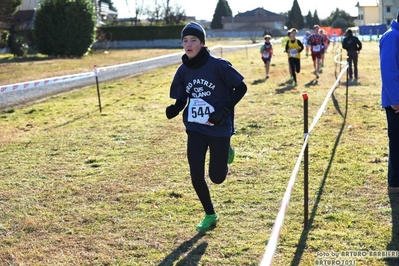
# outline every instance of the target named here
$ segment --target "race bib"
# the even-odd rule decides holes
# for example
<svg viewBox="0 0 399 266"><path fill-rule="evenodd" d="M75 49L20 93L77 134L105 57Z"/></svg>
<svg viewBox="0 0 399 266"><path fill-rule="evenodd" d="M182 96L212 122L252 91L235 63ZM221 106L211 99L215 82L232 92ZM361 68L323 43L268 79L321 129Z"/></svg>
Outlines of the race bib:
<svg viewBox="0 0 399 266"><path fill-rule="evenodd" d="M214 125L208 122L209 114L213 113L214 111L214 107L202 99L200 98L191 98L189 103L188 116L188 122L192 122L212 126Z"/></svg>
<svg viewBox="0 0 399 266"><path fill-rule="evenodd" d="M270 57L270 53L266 53L268 52L262 54L263 58L269 58Z"/></svg>
<svg viewBox="0 0 399 266"><path fill-rule="evenodd" d="M298 54L298 50L296 49L291 49L290 48L289 53L291 57L296 57Z"/></svg>
<svg viewBox="0 0 399 266"><path fill-rule="evenodd" d="M320 52L321 50L321 46L319 45L314 45L312 49L313 49L314 52Z"/></svg>

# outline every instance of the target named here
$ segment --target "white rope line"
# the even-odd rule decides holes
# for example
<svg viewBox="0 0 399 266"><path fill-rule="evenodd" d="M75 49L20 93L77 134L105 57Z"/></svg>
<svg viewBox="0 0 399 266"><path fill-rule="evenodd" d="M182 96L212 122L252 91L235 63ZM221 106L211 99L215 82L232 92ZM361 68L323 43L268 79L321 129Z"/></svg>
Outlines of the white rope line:
<svg viewBox="0 0 399 266"><path fill-rule="evenodd" d="M303 155L308 143L309 136L307 133L299 156L291 176L282 200L281 206L277 216L268 242L260 266L267 266L271 265L273 257L275 252L282 227L284 220L285 215L296 179L301 163Z"/></svg>
<svg viewBox="0 0 399 266"><path fill-rule="evenodd" d="M22 90L37 88L42 86L49 85L57 83L64 82L68 81L68 82L77 80L88 77L89 76L93 76L95 75L91 72L87 72L87 73L78 74L61 76L31 81L19 83L6 85L0 85L0 95L11 91Z"/></svg>
<svg viewBox="0 0 399 266"><path fill-rule="evenodd" d="M94 76L94 72L85 72L87 73L82 73L55 77L18 83L4 85L0 85L0 95L9 92L19 90L26 90L35 88L39 88L43 86L48 85L65 82L76 81L92 76ZM147 62L156 61L167 58L176 57L180 57L182 54L182 52L178 52L176 53L168 54L156 57L125 63L104 67L97 67L98 72L103 72L113 70L117 68L133 66L138 64ZM210 50L221 49L230 49L237 48L254 47L260 44L228 46L224 46L219 44L209 48Z"/></svg>
<svg viewBox="0 0 399 266"><path fill-rule="evenodd" d="M278 213L273 226L272 231L263 256L260 266L268 266L272 264L273 257L276 250L278 241L280 234L284 221L285 216L288 206L293 189L303 156L305 150L307 146L310 133L320 118L332 94L338 85L343 75L345 74L348 67L348 62L339 62L338 57L342 54L337 54L334 58L334 62L345 65L341 72L328 93L323 103L319 109L315 118L308 132L304 134L304 142L291 176L282 200L281 206Z"/></svg>

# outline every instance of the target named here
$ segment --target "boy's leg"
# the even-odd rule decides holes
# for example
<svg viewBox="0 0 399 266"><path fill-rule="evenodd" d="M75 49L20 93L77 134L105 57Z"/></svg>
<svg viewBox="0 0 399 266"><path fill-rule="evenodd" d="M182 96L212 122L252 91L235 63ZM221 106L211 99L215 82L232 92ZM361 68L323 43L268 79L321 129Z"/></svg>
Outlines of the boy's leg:
<svg viewBox="0 0 399 266"><path fill-rule="evenodd" d="M227 163L228 165L228 161L230 146L230 138L226 137L209 137L210 156L209 169L209 174L210 178L214 183L219 184L223 183L226 178L228 170Z"/></svg>
<svg viewBox="0 0 399 266"><path fill-rule="evenodd" d="M205 159L208 146L208 143L205 136L198 133L187 131L188 136L187 147L187 154L190 170L192 184L201 203L203 207L206 214L213 214L215 213L211 199L209 189L205 180Z"/></svg>

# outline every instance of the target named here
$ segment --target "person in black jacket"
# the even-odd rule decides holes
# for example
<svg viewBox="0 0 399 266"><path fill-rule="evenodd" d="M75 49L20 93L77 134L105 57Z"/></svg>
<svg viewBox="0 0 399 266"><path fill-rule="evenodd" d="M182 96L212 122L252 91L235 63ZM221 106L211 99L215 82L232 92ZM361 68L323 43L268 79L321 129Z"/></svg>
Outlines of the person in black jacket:
<svg viewBox="0 0 399 266"><path fill-rule="evenodd" d="M351 29L348 29L345 35L346 36L343 41L342 46L342 48L346 50L347 52L349 67L349 75L350 79L353 79L353 74L356 80L357 78L358 80L358 53L359 55L361 48L362 50L362 44L359 39L355 36L353 36L353 33ZM353 64L353 68L352 70L352 66Z"/></svg>

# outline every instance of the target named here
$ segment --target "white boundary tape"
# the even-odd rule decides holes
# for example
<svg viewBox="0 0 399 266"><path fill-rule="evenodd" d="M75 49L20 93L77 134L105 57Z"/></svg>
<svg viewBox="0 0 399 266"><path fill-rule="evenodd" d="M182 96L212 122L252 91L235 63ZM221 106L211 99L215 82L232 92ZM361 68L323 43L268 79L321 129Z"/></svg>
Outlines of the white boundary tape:
<svg viewBox="0 0 399 266"><path fill-rule="evenodd" d="M302 159L308 140L309 135L306 135L305 141L302 147L302 149L295 166L286 189L281 205L281 206L274 224L271 234L264 253L263 258L260 265L265 266L271 265L272 261L277 245L280 234L284 221L285 214L287 210L290 199L292 192L301 163Z"/></svg>
<svg viewBox="0 0 399 266"><path fill-rule="evenodd" d="M93 72L48 78L7 85L0 85L0 109L28 102L55 94L61 93L73 88L85 87L94 84L94 70ZM162 67L181 63L181 57L184 52L182 48L182 51L157 57L115 65L104 67L98 67L99 74L98 78L100 82L117 79L130 76L138 75L147 71ZM259 46L259 43L248 45L224 46L219 44L208 49L215 50L214 55L223 54L223 49L227 52L231 52L253 47Z"/></svg>
<svg viewBox="0 0 399 266"><path fill-rule="evenodd" d="M26 82L14 84L0 86L0 96L2 94L1 93L5 93L13 91L30 89L35 88L37 88L45 85L49 85L57 83L76 80L80 79L84 77L92 76L95 74L93 73L85 73L81 74L78 74L65 76L61 76L47 79L44 79Z"/></svg>
<svg viewBox="0 0 399 266"><path fill-rule="evenodd" d="M0 85L0 95L7 92L37 88L47 85L52 85L58 83L74 81L96 75L92 72L86 72L86 73L70 75L60 76L52 78L48 78L44 79L31 81L20 83L5 85ZM182 55L182 51L178 53L170 54L148 59L141 60L117 65L105 67L99 67L98 70L99 72L104 71L108 71L114 69L118 67L123 67L143 62L148 62L165 58L178 55ZM257 44L247 45L225 46L220 44L208 49L212 50L220 48L230 49L237 48L237 49L241 48L259 46L258 42Z"/></svg>
<svg viewBox="0 0 399 266"><path fill-rule="evenodd" d="M323 103L319 109L315 118L309 130L309 133L305 135L305 140L291 176L285 192L283 197L281 205L273 226L271 234L263 255L260 266L267 266L272 265L273 256L277 248L278 241L284 221L285 216L293 189L303 156L305 150L308 143L309 135L312 130L320 118L332 94L338 85L340 80L346 71L348 67L348 62L339 62L337 61L339 54L337 54L334 58L335 63L337 63L345 65L340 74L331 88L325 99Z"/></svg>

